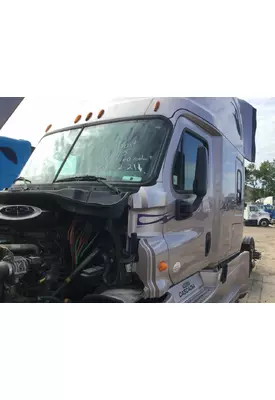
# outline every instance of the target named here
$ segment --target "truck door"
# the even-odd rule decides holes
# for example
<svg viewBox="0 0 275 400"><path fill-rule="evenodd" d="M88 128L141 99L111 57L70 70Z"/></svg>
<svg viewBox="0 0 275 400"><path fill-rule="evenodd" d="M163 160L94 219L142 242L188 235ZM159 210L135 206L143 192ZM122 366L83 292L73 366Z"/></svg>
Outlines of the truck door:
<svg viewBox="0 0 275 400"><path fill-rule="evenodd" d="M257 206L249 206L248 219L255 222L256 223L257 223L258 219L259 210Z"/></svg>
<svg viewBox="0 0 275 400"><path fill-rule="evenodd" d="M240 243L242 243L243 233L243 216L244 194L244 165L243 160L236 156L235 171L235 198L232 204L232 222L231 243L230 252L232 253L236 252L237 253L240 249Z"/></svg>
<svg viewBox="0 0 275 400"><path fill-rule="evenodd" d="M174 284L178 283L187 277L206 267L209 263L209 258L212 251L212 246L213 234L212 229L213 213L212 206L213 202L212 177L212 168L208 168L208 192L199 208L194 213L191 217L181 221L176 221L173 217L175 210L175 199L181 199L193 203L196 198L193 191L197 158L197 150L199 146L204 146L207 148L210 164L212 157L212 145L211 136L191 122L182 117L180 117L176 125L173 137L167 155L163 171L163 184L168 195L168 207L171 216L165 225L164 230L164 234L169 250L169 259L170 277Z"/></svg>

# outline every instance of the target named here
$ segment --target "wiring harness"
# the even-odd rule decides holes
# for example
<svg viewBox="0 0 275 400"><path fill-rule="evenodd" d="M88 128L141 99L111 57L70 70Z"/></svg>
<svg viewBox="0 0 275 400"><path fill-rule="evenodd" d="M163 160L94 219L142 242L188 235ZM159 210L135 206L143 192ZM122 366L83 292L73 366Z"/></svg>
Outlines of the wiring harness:
<svg viewBox="0 0 275 400"><path fill-rule="evenodd" d="M83 229L77 226L77 222L73 220L73 222L69 229L68 234L68 239L70 247L73 268L76 268L81 262L84 258L88 251L92 246L99 235L99 233L94 234L92 238L90 238L84 234Z"/></svg>

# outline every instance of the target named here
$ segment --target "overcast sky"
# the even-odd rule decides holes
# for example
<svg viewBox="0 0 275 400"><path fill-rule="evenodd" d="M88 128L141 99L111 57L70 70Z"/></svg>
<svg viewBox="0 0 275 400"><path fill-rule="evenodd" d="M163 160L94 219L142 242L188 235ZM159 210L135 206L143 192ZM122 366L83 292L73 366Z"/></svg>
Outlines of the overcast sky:
<svg viewBox="0 0 275 400"><path fill-rule="evenodd" d="M81 111L78 106L81 99L64 97L42 97L38 98L26 98L5 126L1 131L1 135L21 139L26 139L31 141L35 146L43 135L45 130L48 125L54 123L53 119L59 114L60 118L64 117L60 113L72 114L72 118L76 117ZM258 112L257 147L257 164L265 160L271 160L275 159L275 98L244 98L257 108ZM96 98L97 102L101 99Z"/></svg>

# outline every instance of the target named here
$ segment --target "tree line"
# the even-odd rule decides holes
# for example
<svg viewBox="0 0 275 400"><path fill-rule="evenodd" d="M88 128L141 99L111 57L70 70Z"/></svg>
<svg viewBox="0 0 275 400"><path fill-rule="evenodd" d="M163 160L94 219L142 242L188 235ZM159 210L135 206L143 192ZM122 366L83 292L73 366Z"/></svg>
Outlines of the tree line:
<svg viewBox="0 0 275 400"><path fill-rule="evenodd" d="M257 168L255 164L249 164L245 169L246 175L245 179L246 193L246 201L255 201L260 198L271 196L275 196L275 159L272 161L265 161Z"/></svg>

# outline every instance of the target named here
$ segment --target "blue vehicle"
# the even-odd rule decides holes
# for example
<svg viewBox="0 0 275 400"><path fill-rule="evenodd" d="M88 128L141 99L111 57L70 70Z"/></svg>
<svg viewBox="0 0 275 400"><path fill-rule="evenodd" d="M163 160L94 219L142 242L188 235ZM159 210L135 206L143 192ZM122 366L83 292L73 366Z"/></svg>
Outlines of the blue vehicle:
<svg viewBox="0 0 275 400"><path fill-rule="evenodd" d="M25 140L19 140L6 137L0 136L0 190L4 189L11 186L20 173L25 164L28 160L33 150L32 146L30 142ZM9 97L0 97L0 131L24 99L23 97L19 98Z"/></svg>
<svg viewBox="0 0 275 400"><path fill-rule="evenodd" d="M275 210L273 206L271 205L264 205L264 210L270 214L271 220L275 220Z"/></svg>
<svg viewBox="0 0 275 400"><path fill-rule="evenodd" d="M275 220L275 209L273 205L269 204L257 204L257 207L261 210L268 213L269 214L272 221L274 222Z"/></svg>
<svg viewBox="0 0 275 400"><path fill-rule="evenodd" d="M33 149L31 143L28 141L22 140L18 140L0 136L0 190L10 187L18 176L32 153Z"/></svg>

